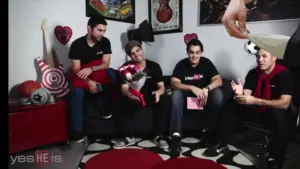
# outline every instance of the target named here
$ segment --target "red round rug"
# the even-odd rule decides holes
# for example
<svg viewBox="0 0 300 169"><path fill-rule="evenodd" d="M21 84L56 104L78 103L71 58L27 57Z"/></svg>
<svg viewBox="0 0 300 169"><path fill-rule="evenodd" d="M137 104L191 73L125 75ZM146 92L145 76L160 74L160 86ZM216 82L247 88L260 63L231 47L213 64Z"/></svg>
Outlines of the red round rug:
<svg viewBox="0 0 300 169"><path fill-rule="evenodd" d="M196 158L189 157L185 157L183 158L178 158L166 160L166 161L154 167L153 169L225 169L227 168L211 160Z"/></svg>
<svg viewBox="0 0 300 169"><path fill-rule="evenodd" d="M158 164L162 163L163 159L157 154L147 150L141 149L133 149L127 148L129 149L122 149L118 150L116 149L109 151L101 153L93 157L89 160L88 160L84 166L84 169L152 169Z"/></svg>

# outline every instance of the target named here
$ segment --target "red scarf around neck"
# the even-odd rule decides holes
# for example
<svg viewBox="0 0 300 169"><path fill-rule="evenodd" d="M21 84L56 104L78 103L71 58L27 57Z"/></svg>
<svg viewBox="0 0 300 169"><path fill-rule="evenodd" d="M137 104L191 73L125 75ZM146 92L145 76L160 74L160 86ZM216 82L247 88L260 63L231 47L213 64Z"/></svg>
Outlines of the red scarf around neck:
<svg viewBox="0 0 300 169"><path fill-rule="evenodd" d="M258 75L258 79L256 89L254 95L255 97L267 100L270 100L271 98L271 90L270 79L271 79L276 75L282 71L288 70L287 68L279 64L276 64L274 68L271 73L267 75L262 73L260 69L257 66L256 71ZM258 110L258 112L262 112L266 109L264 107L260 107ZM264 87L263 91L264 91L262 95L262 91L261 93L263 83L264 83Z"/></svg>

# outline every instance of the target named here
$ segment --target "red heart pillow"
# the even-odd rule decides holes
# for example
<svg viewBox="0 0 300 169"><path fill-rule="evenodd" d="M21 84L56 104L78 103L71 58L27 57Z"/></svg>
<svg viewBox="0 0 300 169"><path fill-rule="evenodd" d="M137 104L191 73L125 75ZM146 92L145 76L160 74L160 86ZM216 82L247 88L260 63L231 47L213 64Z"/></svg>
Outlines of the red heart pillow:
<svg viewBox="0 0 300 169"><path fill-rule="evenodd" d="M196 33L192 33L190 34L186 34L184 37L184 42L187 44L190 40L194 39L198 39L198 37Z"/></svg>
<svg viewBox="0 0 300 169"><path fill-rule="evenodd" d="M70 27L66 26L62 27L64 26L56 26L54 32L55 30L56 39L57 37L58 41L64 45L68 43L72 36L72 29Z"/></svg>

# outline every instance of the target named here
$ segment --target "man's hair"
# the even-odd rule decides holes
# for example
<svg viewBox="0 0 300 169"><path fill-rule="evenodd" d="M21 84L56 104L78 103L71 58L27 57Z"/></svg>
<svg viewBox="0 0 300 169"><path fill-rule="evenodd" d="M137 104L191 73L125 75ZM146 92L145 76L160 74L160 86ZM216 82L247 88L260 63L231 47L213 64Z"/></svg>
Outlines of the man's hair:
<svg viewBox="0 0 300 169"><path fill-rule="evenodd" d="M91 26L92 29L98 25L100 24L105 25L107 25L107 23L105 19L103 17L99 16L92 16L88 21L88 26Z"/></svg>
<svg viewBox="0 0 300 169"><path fill-rule="evenodd" d="M191 40L187 43L186 51L188 52L191 46L199 46L202 53L204 50L203 45L200 40L196 39L193 39Z"/></svg>
<svg viewBox="0 0 300 169"><path fill-rule="evenodd" d="M142 48L142 45L139 41L135 40L130 40L125 46L125 51L128 56L130 56L131 52L131 50L132 48L137 46L141 48Z"/></svg>

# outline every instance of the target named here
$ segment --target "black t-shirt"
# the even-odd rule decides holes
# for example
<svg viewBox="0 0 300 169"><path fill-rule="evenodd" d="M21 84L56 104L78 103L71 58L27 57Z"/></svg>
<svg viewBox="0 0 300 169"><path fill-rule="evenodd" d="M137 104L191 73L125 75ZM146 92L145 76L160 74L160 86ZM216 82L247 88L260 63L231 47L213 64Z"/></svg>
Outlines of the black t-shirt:
<svg viewBox="0 0 300 169"><path fill-rule="evenodd" d="M294 81L292 73L289 71L282 71L274 76L271 80L270 78L271 92L271 99L279 99L281 95L293 95L294 91ZM251 70L250 70L247 75L245 80L244 89L248 89L252 91L252 95L254 95L257 84L258 79L258 75L255 69L255 68ZM262 90L264 89L262 85Z"/></svg>
<svg viewBox="0 0 300 169"><path fill-rule="evenodd" d="M105 37L104 37L92 47L89 46L86 39L86 35L75 40L71 45L69 53L69 59L76 60L80 60L81 62L81 64L86 64L92 61L97 60L101 60L103 55L106 54L110 54L112 53L111 49L111 45L109 39L108 39Z"/></svg>
<svg viewBox="0 0 300 169"><path fill-rule="evenodd" d="M162 82L163 82L163 77L162 70L159 64L153 61L147 60L146 58L146 66L144 70L142 71L145 72L147 74L147 78L144 85L143 86L140 91L140 92L144 94L148 94L158 89L157 84L157 83ZM124 65L131 64L135 63L133 61L129 61L123 64ZM123 78L122 83L122 84L126 84L126 83Z"/></svg>
<svg viewBox="0 0 300 169"><path fill-rule="evenodd" d="M177 63L173 71L172 77L176 77L176 78L180 79L183 84L192 85L202 88L209 84L214 76L219 75L219 74L216 68L212 62L207 58L201 56L199 64L195 67L192 67L190 63L188 58L183 59Z"/></svg>

